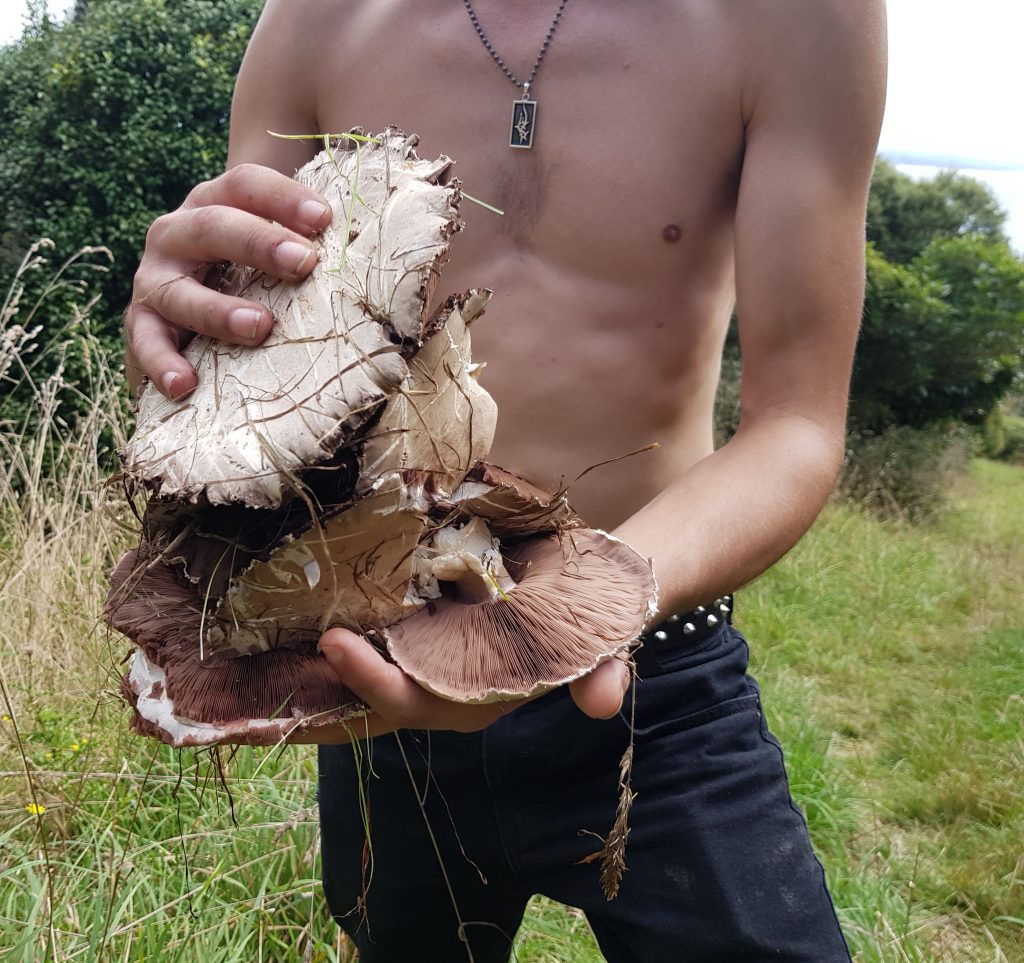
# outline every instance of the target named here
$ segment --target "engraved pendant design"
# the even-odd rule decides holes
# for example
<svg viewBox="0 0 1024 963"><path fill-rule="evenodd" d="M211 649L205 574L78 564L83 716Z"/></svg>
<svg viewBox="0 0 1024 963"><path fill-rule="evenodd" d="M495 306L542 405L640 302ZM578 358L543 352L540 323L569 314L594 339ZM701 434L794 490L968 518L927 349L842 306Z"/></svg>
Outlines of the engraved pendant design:
<svg viewBox="0 0 1024 963"><path fill-rule="evenodd" d="M528 149L532 148L536 121L537 101L523 99L514 101L510 130L510 147L515 148Z"/></svg>

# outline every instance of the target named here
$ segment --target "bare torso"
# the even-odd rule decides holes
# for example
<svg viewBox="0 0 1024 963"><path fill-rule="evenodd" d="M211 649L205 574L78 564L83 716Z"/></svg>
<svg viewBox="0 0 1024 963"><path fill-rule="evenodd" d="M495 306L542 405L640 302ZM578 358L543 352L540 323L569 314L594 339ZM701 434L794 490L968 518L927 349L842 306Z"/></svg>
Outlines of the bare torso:
<svg viewBox="0 0 1024 963"><path fill-rule="evenodd" d="M457 240L439 294L485 285L496 291L485 318L474 327L474 357L488 364L482 381L499 403L500 416L492 460L548 486L655 441L661 448L592 471L570 490L575 505L591 523L612 529L712 450L712 411L724 335L733 305L733 221L744 143L741 74L744 26L732 5L705 0L657 0L639 5L607 0L569 2L531 93L540 102L533 150L509 149L509 120L517 90L488 56L459 0L359 0L322 6L307 69L316 93L316 129L338 132L359 124L371 132L393 124L421 136L421 155L450 154L466 191L505 211L503 217L464 201L465 234ZM491 42L515 73L525 79L554 12L555 2L478 0L477 12ZM253 157L236 153L232 160L268 161L257 148Z"/></svg>

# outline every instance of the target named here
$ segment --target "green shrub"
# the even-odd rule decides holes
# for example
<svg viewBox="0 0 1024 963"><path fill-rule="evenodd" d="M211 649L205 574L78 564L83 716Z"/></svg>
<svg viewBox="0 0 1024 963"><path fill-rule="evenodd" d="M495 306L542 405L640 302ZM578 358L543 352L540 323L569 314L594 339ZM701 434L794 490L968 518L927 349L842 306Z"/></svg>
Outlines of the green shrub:
<svg viewBox="0 0 1024 963"><path fill-rule="evenodd" d="M995 407L987 414L981 424L980 439L981 453L990 458L999 458L1005 450L1007 442L1006 420L1001 408Z"/></svg>
<svg viewBox="0 0 1024 963"><path fill-rule="evenodd" d="M0 49L0 237L0 278L8 279L17 271L23 252L38 238L52 238L57 264L84 247L104 247L113 255L111 267L95 288L99 297L91 312L93 333L111 350L120 350L120 314L130 298L132 279L150 222L158 215L178 205L195 183L219 173L225 163L230 100L237 69L262 2L249 0L89 0L64 24L55 25L33 4L30 22L19 41ZM73 317L74 291L68 288L47 294L44 316L37 317L46 330L63 330ZM22 386L0 383L0 418L17 418L31 399ZM66 382L81 382L82 354L71 344L63 358ZM68 283L93 278L84 263L72 264L62 276ZM62 404L87 411L90 402L71 391L62 391ZM37 381L55 373L56 356L50 354L37 365ZM24 303L32 303L42 291L27 277Z"/></svg>
<svg viewBox="0 0 1024 963"><path fill-rule="evenodd" d="M1024 464L1024 417L1012 415L1004 415L1004 422L1005 442L999 456L1001 459L1018 464Z"/></svg>
<svg viewBox="0 0 1024 963"><path fill-rule="evenodd" d="M963 430L916 429L897 425L876 434L866 432L850 435L847 441L847 456L840 483L841 492L870 511L886 517L917 519L934 514L943 507L949 487L957 475L965 470L970 453L969 439Z"/></svg>
<svg viewBox="0 0 1024 963"><path fill-rule="evenodd" d="M863 322L855 358L851 388L851 421L860 430L877 434L893 424L921 428L955 421L978 424L1019 382L1024 366L1024 265L1006 245L971 236L935 240L909 265L891 264L869 245Z"/></svg>

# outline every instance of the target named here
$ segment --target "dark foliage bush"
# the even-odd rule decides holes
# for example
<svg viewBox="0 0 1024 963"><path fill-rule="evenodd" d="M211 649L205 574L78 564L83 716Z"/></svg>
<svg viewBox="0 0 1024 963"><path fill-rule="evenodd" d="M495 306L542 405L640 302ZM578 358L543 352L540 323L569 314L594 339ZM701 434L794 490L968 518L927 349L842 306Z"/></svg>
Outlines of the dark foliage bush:
<svg viewBox="0 0 1024 963"><path fill-rule="evenodd" d="M881 516L916 520L934 514L944 506L950 485L965 468L971 452L970 438L966 432L893 426L879 433L861 433L849 435L847 442L847 455L839 486L841 493Z"/></svg>
<svg viewBox="0 0 1024 963"><path fill-rule="evenodd" d="M195 183L218 173L225 163L230 100L237 69L262 2L255 0L90 0L65 24L53 25L36 6L35 19L17 43L0 49L0 235L0 277L9 283L25 250L40 237L53 239L58 263L85 246L105 246L115 261L99 287L100 299L91 313L94 333L111 347L120 341L120 316L130 296L131 281L149 224L158 214L177 206ZM71 297L49 296L43 324L58 332L71 319ZM28 402L0 384L0 416L17 417L11 410ZM73 381L82 365L73 355L66 358L67 378ZM71 394L65 402L73 407L78 403ZM29 287L26 301L39 293Z"/></svg>

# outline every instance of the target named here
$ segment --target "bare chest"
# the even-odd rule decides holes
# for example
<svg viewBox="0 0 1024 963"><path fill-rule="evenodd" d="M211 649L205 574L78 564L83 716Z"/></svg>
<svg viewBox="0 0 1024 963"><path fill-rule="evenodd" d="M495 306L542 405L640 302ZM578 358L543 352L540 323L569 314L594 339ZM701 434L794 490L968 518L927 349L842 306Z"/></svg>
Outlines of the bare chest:
<svg viewBox="0 0 1024 963"><path fill-rule="evenodd" d="M479 257L532 254L553 265L595 276L675 277L681 269L696 275L730 254L731 226L742 151L739 65L729 51L727 31L707 2L568 3L530 91L537 104L532 150L509 148L514 102L523 95L492 59L459 0L352 2L338 18L338 57L323 65L318 114L321 126L337 131L355 124L377 130L390 123L420 134L423 154L446 152L457 160L456 172L467 192L504 211L502 218L467 203L463 212ZM478 1L475 6L487 39L518 79L525 81L539 52L556 3ZM463 262L474 258L460 249Z"/></svg>

